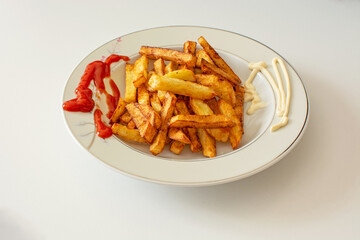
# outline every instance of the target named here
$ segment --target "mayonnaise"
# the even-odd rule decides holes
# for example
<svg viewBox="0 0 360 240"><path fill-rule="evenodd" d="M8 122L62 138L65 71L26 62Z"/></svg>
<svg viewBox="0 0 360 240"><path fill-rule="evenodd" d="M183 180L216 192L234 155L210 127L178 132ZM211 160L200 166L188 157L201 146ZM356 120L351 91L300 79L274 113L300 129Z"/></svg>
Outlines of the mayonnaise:
<svg viewBox="0 0 360 240"><path fill-rule="evenodd" d="M257 110L266 106L266 103L262 101L255 88L252 83L256 75L260 70L261 72L261 67L266 67L266 63L264 62L260 62L256 63L249 63L248 68L253 71L252 72L247 80L244 84L244 88L245 92L244 97L244 102L248 102L251 101L250 107L248 108L247 113L247 114L251 115L252 114Z"/></svg>

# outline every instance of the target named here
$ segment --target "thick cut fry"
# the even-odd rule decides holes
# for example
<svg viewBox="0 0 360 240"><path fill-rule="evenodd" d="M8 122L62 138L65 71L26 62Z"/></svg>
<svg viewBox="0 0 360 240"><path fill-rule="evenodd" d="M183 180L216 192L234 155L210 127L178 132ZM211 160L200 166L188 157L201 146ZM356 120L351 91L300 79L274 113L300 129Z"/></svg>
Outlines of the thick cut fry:
<svg viewBox="0 0 360 240"><path fill-rule="evenodd" d="M208 62L212 64L214 64L214 63L210 57L204 50L200 49L196 51L197 62L196 63L196 67L201 67L201 63L202 59L204 59Z"/></svg>
<svg viewBox="0 0 360 240"><path fill-rule="evenodd" d="M235 89L236 98L235 107L234 106L235 113L239 118L241 125L243 135L244 134L244 130L243 125L244 121L243 116L244 118L243 114L244 96L244 87L242 86L236 86Z"/></svg>
<svg viewBox="0 0 360 240"><path fill-rule="evenodd" d="M157 75L163 76L165 73L165 63L163 59L161 58L157 59L154 63L154 70Z"/></svg>
<svg viewBox="0 0 360 240"><path fill-rule="evenodd" d="M235 99L235 94L234 90L232 86L228 81L224 81L220 80L217 76L213 75L209 75L199 74L201 75L196 75L196 78L197 82L201 84L209 87L213 89L218 96L220 98L221 98L233 106L235 105L236 97Z"/></svg>
<svg viewBox="0 0 360 240"><path fill-rule="evenodd" d="M191 98L189 102L190 105L195 114L200 115L213 115L214 113L208 105L201 100L197 99ZM223 142L227 142L229 137L229 129L227 128L214 128L212 129L206 129L206 130L215 140Z"/></svg>
<svg viewBox="0 0 360 240"><path fill-rule="evenodd" d="M176 94L193 97L201 99L210 99L216 96L216 93L211 88L195 83L174 78L170 78L163 76L154 75L149 79L149 84L153 89L157 90L170 91Z"/></svg>
<svg viewBox="0 0 360 240"><path fill-rule="evenodd" d="M241 81L240 79L226 63L219 55L211 45L206 41L204 37L201 36L198 40L199 43L210 57L211 57L215 64L217 66L224 71L230 75L237 80L234 82L240 83Z"/></svg>
<svg viewBox="0 0 360 240"><path fill-rule="evenodd" d="M173 61L179 64L185 64L190 67L195 67L196 61L196 57L191 54L187 53L185 53L175 50L163 48L144 46L142 46L139 52L140 54L145 55L149 58L152 59L156 59L161 58L165 60L172 61Z"/></svg>
<svg viewBox="0 0 360 240"><path fill-rule="evenodd" d="M238 148L242 137L242 130L240 121L234 110L232 106L223 100L221 98L218 102L220 111L225 115L227 116L233 121L234 125L230 130L230 137L229 135L230 142L234 150Z"/></svg>
<svg viewBox="0 0 360 240"><path fill-rule="evenodd" d="M125 101L128 103L137 101L136 100L136 96L137 90L133 83L133 71L134 65L132 64L126 63L126 70L125 95Z"/></svg>
<svg viewBox="0 0 360 240"><path fill-rule="evenodd" d="M137 100L138 98L138 103L144 105L149 105L150 103L150 98L149 93L146 88L145 85L146 84L142 84L138 89L138 95Z"/></svg>
<svg viewBox="0 0 360 240"><path fill-rule="evenodd" d="M222 79L227 80L234 86L239 85L239 84L238 80L232 77L231 75L219 68L215 65L210 63L203 59L202 58L201 65L201 69L203 74L213 74L217 76Z"/></svg>
<svg viewBox="0 0 360 240"><path fill-rule="evenodd" d="M183 80L195 82L196 80L195 75L191 70L185 69L181 69L183 70L177 70L170 72L165 75L167 77L181 79Z"/></svg>
<svg viewBox="0 0 360 240"><path fill-rule="evenodd" d="M158 90L157 93L159 99L161 103L163 103L165 98L165 95L167 91Z"/></svg>
<svg viewBox="0 0 360 240"><path fill-rule="evenodd" d="M178 142L182 142L186 144L190 144L191 142L190 140L182 130L178 128L170 128L168 132L168 135L170 139L180 141Z"/></svg>
<svg viewBox="0 0 360 240"><path fill-rule="evenodd" d="M159 113L161 112L161 108L162 108L161 102L159 98L157 93L151 93L150 97L150 101L151 105L155 111Z"/></svg>
<svg viewBox="0 0 360 240"><path fill-rule="evenodd" d="M202 72L201 68L194 68L194 71L195 75L200 74L202 74Z"/></svg>
<svg viewBox="0 0 360 240"><path fill-rule="evenodd" d="M126 126L130 129L135 129L136 127L136 125L134 121L132 120L128 122L130 123L126 124L128 125Z"/></svg>
<svg viewBox="0 0 360 240"><path fill-rule="evenodd" d="M160 115L151 107L149 105L145 105L140 104L136 105L139 108L141 112L144 116L150 123L152 125L157 129L158 129L161 127L161 123L162 123Z"/></svg>
<svg viewBox="0 0 360 240"><path fill-rule="evenodd" d="M140 132L140 134L147 142L151 143L153 140L157 132L155 126L152 125L148 119L144 116L139 108L137 103L131 103L126 106L126 107L136 125Z"/></svg>
<svg viewBox="0 0 360 240"><path fill-rule="evenodd" d="M214 128L227 127L231 127L235 124L231 121L231 119L225 115L177 115L173 117L172 117L169 122L169 127L183 128L185 127L206 128Z"/></svg>
<svg viewBox="0 0 360 240"><path fill-rule="evenodd" d="M216 98L211 98L213 99L206 100L204 101L211 109L215 114L221 114Z"/></svg>
<svg viewBox="0 0 360 240"><path fill-rule="evenodd" d="M161 116L162 122L161 127L153 142L150 146L150 152L155 155L157 155L163 151L167 139L168 127L168 122L172 115L174 110L176 101L176 97L174 94L167 92L165 95L164 103L161 112Z"/></svg>
<svg viewBox="0 0 360 240"><path fill-rule="evenodd" d="M165 74L167 74L173 71L177 70L178 66L179 65L175 62L172 61L166 65L165 70Z"/></svg>
<svg viewBox="0 0 360 240"><path fill-rule="evenodd" d="M190 148L192 152L197 152L201 151L201 145L197 136L197 132L195 128L186 128L189 137L191 142L190 144ZM179 114L186 115L190 115L190 113L187 106L185 101L183 100L177 100L176 105L176 109L178 113Z"/></svg>
<svg viewBox="0 0 360 240"><path fill-rule="evenodd" d="M133 72L134 76L133 83L135 87L139 87L148 80L147 72L148 66L148 60L146 56L143 56L137 60L136 61L135 63Z"/></svg>
<svg viewBox="0 0 360 240"><path fill-rule="evenodd" d="M110 119L112 123L114 123L118 122L120 116L125 112L126 108L126 103L123 98L120 98L117 106L113 114Z"/></svg>
<svg viewBox="0 0 360 240"><path fill-rule="evenodd" d="M216 155L216 142L204 129L198 128L200 129L197 129L198 134L202 147L203 151L203 155L207 157L215 157Z"/></svg>
<svg viewBox="0 0 360 240"><path fill-rule="evenodd" d="M178 155L181 153L185 145L186 144L178 141L173 141L170 146L170 151Z"/></svg>
<svg viewBox="0 0 360 240"><path fill-rule="evenodd" d="M193 41L188 41L184 43L184 48L183 46L184 53L189 53L193 55L195 55L196 47L197 43Z"/></svg>
<svg viewBox="0 0 360 240"><path fill-rule="evenodd" d="M122 139L127 140L143 143L147 143L147 141L143 138L141 136L138 129L130 129L127 127L123 125L116 123L112 125L112 132L117 135L121 137Z"/></svg>
<svg viewBox="0 0 360 240"><path fill-rule="evenodd" d="M120 122L126 125L127 124L132 120L132 118L128 111L125 112L125 113L120 116Z"/></svg>

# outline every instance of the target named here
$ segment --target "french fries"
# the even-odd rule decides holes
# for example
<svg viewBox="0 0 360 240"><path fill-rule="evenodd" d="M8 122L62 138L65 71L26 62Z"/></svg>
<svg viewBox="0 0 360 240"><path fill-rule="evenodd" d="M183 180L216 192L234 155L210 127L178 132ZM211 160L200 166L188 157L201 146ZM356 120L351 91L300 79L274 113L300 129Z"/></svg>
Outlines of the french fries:
<svg viewBox="0 0 360 240"><path fill-rule="evenodd" d="M142 55L144 55L151 59L156 59L161 58L165 60L172 61L173 61L179 64L184 64L190 67L195 67L196 61L196 57L189 53L185 53L175 50L163 48L156 47L142 46L139 52Z"/></svg>
<svg viewBox="0 0 360 240"><path fill-rule="evenodd" d="M216 95L215 91L208 87L192 82L181 80L181 79L165 77L165 76L154 75L150 78L149 83L149 84L154 90L170 91L176 94L192 97L195 97L201 99L210 99L216 96Z"/></svg>
<svg viewBox="0 0 360 240"><path fill-rule="evenodd" d="M197 82L205 86L207 86L213 89L219 98L223 99L224 100L233 106L235 105L235 103L236 99L234 90L232 86L229 82L220 80L217 76L213 75L198 74L200 75L196 75L196 78Z"/></svg>
<svg viewBox="0 0 360 240"><path fill-rule="evenodd" d="M199 44L202 46L205 51L211 58L214 62L216 66L217 66L224 71L230 75L235 79L235 83L239 83L241 82L240 79L227 64L219 55L213 47L206 41L204 37L201 36L198 40Z"/></svg>
<svg viewBox="0 0 360 240"><path fill-rule="evenodd" d="M133 83L135 87L139 87L144 83L146 82L148 78L147 76L148 60L146 56L143 56L137 60L136 61L134 65L133 74Z"/></svg>
<svg viewBox="0 0 360 240"><path fill-rule="evenodd" d="M240 121L234 110L232 106L223 100L221 99L218 101L220 112L227 116L233 121L234 125L230 130L230 135L229 137L231 145L234 150L238 148L242 137L242 129Z"/></svg>
<svg viewBox="0 0 360 240"><path fill-rule="evenodd" d="M138 129L130 129L127 127L123 125L116 123L114 123L111 128L112 128L112 132L117 135L124 139L141 143L147 143L147 141L143 138L142 138Z"/></svg>
<svg viewBox="0 0 360 240"><path fill-rule="evenodd" d="M144 116L142 112L139 108L139 104L135 103L131 103L126 106L126 108L131 116L133 121L134 121L136 126L139 130L140 134L140 136L144 138L147 142L152 143L153 139L157 132L157 131L154 125L153 126L149 120L148 120L146 116Z"/></svg>
<svg viewBox="0 0 360 240"><path fill-rule="evenodd" d="M137 90L133 83L133 79L134 77L133 73L134 65L132 64L126 63L126 77L125 82L126 80L125 95L125 102L129 103L131 102L135 102L136 100L136 96Z"/></svg>
<svg viewBox="0 0 360 240"><path fill-rule="evenodd" d="M177 99L175 95L171 93L167 92L165 95L164 103L161 112L161 116L162 122L161 127L155 138L153 142L150 146L150 151L153 155L157 155L161 153L163 151L167 138L168 126L168 122L172 115L174 110L176 101Z"/></svg>
<svg viewBox="0 0 360 240"><path fill-rule="evenodd" d="M207 74L213 74L217 76L222 79L227 80L233 85L235 86L239 84L238 80L231 75L226 72L220 68L219 68L215 65L210 63L203 59L202 59L201 63L201 67L202 73Z"/></svg>
<svg viewBox="0 0 360 240"><path fill-rule="evenodd" d="M195 114L202 115L213 115L214 113L210 107L203 101L198 99L191 98L189 102L190 105ZM227 128L215 128L211 129L206 129L207 133L212 136L215 140L223 142L227 142L229 137L229 129Z"/></svg>
<svg viewBox="0 0 360 240"><path fill-rule="evenodd" d="M177 115L173 117L172 117L169 122L169 127L184 128L184 127L205 128L213 128L228 127L232 127L234 124L230 118L225 115Z"/></svg>
<svg viewBox="0 0 360 240"><path fill-rule="evenodd" d="M240 85L241 81L232 70L204 38L200 37L198 41L203 49L196 49L197 42L189 41L184 43L183 52L166 48L142 46L139 52L142 56L135 61L134 65L127 63L125 70L125 97L120 99L116 108L110 119L113 133L126 140L149 144L149 150L154 155L160 154L164 149L165 145L170 144L169 150L175 154L181 154L186 144L190 146L191 152L201 152L205 157L216 157L216 141L229 142L234 150L239 147L243 132L243 117L244 89ZM153 70L147 69L154 65Z"/></svg>

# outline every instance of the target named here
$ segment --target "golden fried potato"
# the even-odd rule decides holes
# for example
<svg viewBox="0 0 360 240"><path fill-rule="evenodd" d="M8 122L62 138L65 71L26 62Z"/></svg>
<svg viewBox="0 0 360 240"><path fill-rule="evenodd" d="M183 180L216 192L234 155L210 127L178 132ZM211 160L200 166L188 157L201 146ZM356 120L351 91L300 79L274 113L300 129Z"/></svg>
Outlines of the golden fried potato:
<svg viewBox="0 0 360 240"><path fill-rule="evenodd" d="M216 156L216 141L209 135L205 129L199 128L197 130L198 134L202 147L203 151L203 155L210 158Z"/></svg>
<svg viewBox="0 0 360 240"><path fill-rule="evenodd" d="M131 102L135 102L136 100L136 96L137 90L133 83L134 75L133 76L133 71L134 65L132 64L126 63L126 70L125 89L125 102L129 103Z"/></svg>
<svg viewBox="0 0 360 240"><path fill-rule="evenodd" d="M197 62L196 63L196 67L201 67L201 63L202 59L203 59L212 64L215 64L210 57L204 50L200 49L196 51Z"/></svg>
<svg viewBox="0 0 360 240"><path fill-rule="evenodd" d="M170 151L174 153L175 154L179 155L182 151L185 145L186 144L178 141L173 141L170 146Z"/></svg>
<svg viewBox="0 0 360 240"><path fill-rule="evenodd" d="M119 120L121 120L119 121L125 125L129 123L132 119L132 118L128 111L126 110L124 114L121 115Z"/></svg>
<svg viewBox="0 0 360 240"><path fill-rule="evenodd" d="M221 114L216 98L211 98L213 99L206 100L204 101L211 109L214 113L215 114Z"/></svg>
<svg viewBox="0 0 360 240"><path fill-rule="evenodd" d="M157 75L163 76L165 73L165 63L163 59L161 58L157 59L154 63L154 70Z"/></svg>
<svg viewBox="0 0 360 240"><path fill-rule="evenodd" d="M159 98L157 93L151 93L150 97L150 101L151 105L155 111L159 113L161 112L161 108L162 108L161 102Z"/></svg>
<svg viewBox="0 0 360 240"><path fill-rule="evenodd" d="M193 41L188 41L184 43L184 45L183 49L184 53L189 53L193 55L195 55L196 47L197 43Z"/></svg>
<svg viewBox="0 0 360 240"><path fill-rule="evenodd" d="M165 95L165 97L163 105L161 112L161 118L162 122L161 127L153 142L150 146L150 152L155 155L156 155L160 154L163 150L167 139L168 127L168 122L171 117L173 114L174 108L175 110L176 97L174 94L167 92Z"/></svg>
<svg viewBox="0 0 360 240"><path fill-rule="evenodd" d="M126 103L123 98L120 97L119 101L115 110L113 114L110 119L112 123L114 123L118 122L120 116L125 112L126 108Z"/></svg>
<svg viewBox="0 0 360 240"><path fill-rule="evenodd" d="M140 134L147 142L152 143L153 140L155 135L156 135L157 131L154 125L152 125L148 119L144 116L142 112L139 108L139 104L137 103L130 103L125 107L128 111L140 132Z"/></svg>
<svg viewBox="0 0 360 240"><path fill-rule="evenodd" d="M230 137L229 135L230 142L234 150L238 148L242 137L242 129L240 121L234 110L232 106L223 100L221 98L218 102L220 111L225 115L227 116L233 121L234 125L230 130Z"/></svg>
<svg viewBox="0 0 360 240"><path fill-rule="evenodd" d="M167 77L181 79L183 80L195 82L196 80L195 75L191 70L185 69L180 69L182 70L177 70L170 72L164 75Z"/></svg>
<svg viewBox="0 0 360 240"><path fill-rule="evenodd" d="M221 114L223 115L177 115L171 118L169 122L169 127L184 128L184 127L205 128L210 128L231 127L235 124L231 121L231 119L225 115Z"/></svg>
<svg viewBox="0 0 360 240"><path fill-rule="evenodd" d="M114 123L111 128L113 133L121 137L122 139L127 140L133 141L141 143L147 143L147 141L142 137L141 136L138 129L130 129L127 127L123 125L116 123Z"/></svg>
<svg viewBox="0 0 360 240"><path fill-rule="evenodd" d="M217 66L221 69L227 73L232 76L232 77L235 81L235 83L240 83L241 81L240 79L226 63L219 55L213 47L206 41L204 37L201 36L198 40L199 43L214 62L216 66Z"/></svg>
<svg viewBox="0 0 360 240"><path fill-rule="evenodd" d="M208 105L202 100L191 98L190 99L189 103L191 107L195 114L200 115L213 115L214 113ZM215 140L223 142L227 142L229 138L229 129L227 128L213 128L211 129L206 129L206 130Z"/></svg>
<svg viewBox="0 0 360 240"><path fill-rule="evenodd" d="M151 106L147 105L138 104L137 106L140 110L141 112L144 116L150 123L152 125L157 129L159 129L161 126L162 121L160 116Z"/></svg>
<svg viewBox="0 0 360 240"><path fill-rule="evenodd" d="M228 81L224 81L220 80L217 76L213 75L209 75L201 74L200 75L196 75L196 78L197 82L205 86L207 86L213 89L219 98L221 98L233 106L235 105L236 97L235 99L235 94L234 90L232 86Z"/></svg>
<svg viewBox="0 0 360 240"><path fill-rule="evenodd" d="M137 100L138 98L138 103L144 105L149 105L150 103L150 96L148 91L145 86L145 83L140 86L139 85L138 91L138 95Z"/></svg>
<svg viewBox="0 0 360 240"><path fill-rule="evenodd" d="M242 86L236 86L235 89L236 98L235 107L234 106L235 113L239 118L241 124L242 132L244 135L244 130L243 126L244 120L243 112L244 100L244 87Z"/></svg>
<svg viewBox="0 0 360 240"><path fill-rule="evenodd" d="M197 136L197 132L195 128L186 128L189 138L191 142L190 144L190 148L192 152L197 152L201 151L201 145ZM178 99L176 103L176 107L175 109L177 110L178 114L186 115L190 115L190 113L187 106L185 101L181 99L180 100Z"/></svg>
<svg viewBox="0 0 360 240"><path fill-rule="evenodd" d="M128 125L126 126L130 129L135 129L136 127L136 125L134 121L132 120L128 122L130 123L126 124Z"/></svg>
<svg viewBox="0 0 360 240"><path fill-rule="evenodd" d="M219 68L215 65L210 63L203 59L202 58L201 65L201 69L203 74L212 74L217 76L222 79L229 81L231 84L235 86L240 84L240 82L232 76L226 72Z"/></svg>
<svg viewBox="0 0 360 240"><path fill-rule="evenodd" d="M184 53L176 50L163 48L156 47L142 46L139 52L142 55L146 55L148 58L153 59L163 58L164 60L173 61L179 64L184 64L190 67L195 67L196 61L196 57L191 54L187 53Z"/></svg>
<svg viewBox="0 0 360 240"><path fill-rule="evenodd" d="M173 71L177 70L178 66L179 65L175 62L172 61L166 65L165 70L165 74L167 74Z"/></svg>
<svg viewBox="0 0 360 240"><path fill-rule="evenodd" d="M148 66L148 60L146 56L143 56L137 60L136 61L134 65L133 75L134 73L133 83L135 87L139 87L143 84L148 80L147 72Z"/></svg>
<svg viewBox="0 0 360 240"><path fill-rule="evenodd" d="M191 142L190 140L182 130L178 128L170 128L168 132L168 135L170 139L180 141L178 142L182 142L186 144L190 144Z"/></svg>
<svg viewBox="0 0 360 240"><path fill-rule="evenodd" d="M153 89L157 90L170 91L176 94L187 96L194 97L201 99L210 99L216 96L216 95L215 91L210 88L196 83L174 78L170 78L163 76L154 75L149 79L149 84Z"/></svg>

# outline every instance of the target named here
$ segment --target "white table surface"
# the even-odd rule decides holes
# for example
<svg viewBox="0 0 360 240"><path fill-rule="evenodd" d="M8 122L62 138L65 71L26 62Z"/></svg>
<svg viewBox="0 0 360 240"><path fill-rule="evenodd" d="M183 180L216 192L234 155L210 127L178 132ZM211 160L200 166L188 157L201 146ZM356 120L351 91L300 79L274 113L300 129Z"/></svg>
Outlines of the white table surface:
<svg viewBox="0 0 360 240"><path fill-rule="evenodd" d="M360 0L298 1L205 1L201 2L189 1L124 1L20 1L0 0L1 117L0 152L0 240L59 239L259 239L360 239L360 79L358 71L360 67ZM76 143L66 128L61 109L63 88L74 67L90 52L107 41L128 33L148 28L169 25L196 25L213 27L233 31L252 37L276 50L294 66L304 82L309 94L311 106L310 122L302 141L281 161L267 170L243 180L218 186L198 188L173 187L147 183L124 176L107 167L84 150Z"/></svg>

